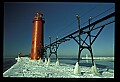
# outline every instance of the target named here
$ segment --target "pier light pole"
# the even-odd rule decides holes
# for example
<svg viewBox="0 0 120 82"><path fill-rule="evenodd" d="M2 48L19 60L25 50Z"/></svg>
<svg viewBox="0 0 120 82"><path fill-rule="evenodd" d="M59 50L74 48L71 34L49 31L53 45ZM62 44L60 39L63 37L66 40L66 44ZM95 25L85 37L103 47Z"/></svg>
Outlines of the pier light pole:
<svg viewBox="0 0 120 82"><path fill-rule="evenodd" d="M74 74L80 74L81 75L79 64L80 54L81 53L80 48L81 44L80 39L80 22L79 18L80 18L77 14L76 17L78 21L78 25L79 33L78 38L79 36L79 46L78 57L78 61L75 66L74 70Z"/></svg>
<svg viewBox="0 0 120 82"><path fill-rule="evenodd" d="M56 60L58 60L57 52L58 46L57 44L58 36L56 38Z"/></svg>
<svg viewBox="0 0 120 82"><path fill-rule="evenodd" d="M89 36L90 46L91 48L91 36L90 29L91 31L90 26L89 27ZM92 17L90 16L89 20L89 26L91 21L92 19Z"/></svg>
<svg viewBox="0 0 120 82"><path fill-rule="evenodd" d="M90 42L89 50L92 57L92 64L94 67L94 62L92 49L91 46L92 45L91 40L91 32L90 25L88 29L90 30L88 30L89 32L88 31L89 39L89 44ZM92 19L91 15L89 19L88 22L89 20L89 26Z"/></svg>
<svg viewBox="0 0 120 82"><path fill-rule="evenodd" d="M51 49L51 37L49 35L50 45L50 52L49 59L50 57L52 52Z"/></svg>
<svg viewBox="0 0 120 82"><path fill-rule="evenodd" d="M80 37L80 19L78 18L80 18L78 14L77 13L76 17L78 21L78 25L79 33L79 45L78 58L78 62L79 64L80 54L80 48L81 44Z"/></svg>

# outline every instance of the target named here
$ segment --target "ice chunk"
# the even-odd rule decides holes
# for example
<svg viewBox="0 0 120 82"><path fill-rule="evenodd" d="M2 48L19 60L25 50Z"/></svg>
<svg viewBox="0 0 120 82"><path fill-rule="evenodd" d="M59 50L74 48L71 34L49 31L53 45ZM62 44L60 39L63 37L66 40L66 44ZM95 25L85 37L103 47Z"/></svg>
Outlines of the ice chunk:
<svg viewBox="0 0 120 82"><path fill-rule="evenodd" d="M38 61L40 64L44 62L42 60L41 57Z"/></svg>
<svg viewBox="0 0 120 82"><path fill-rule="evenodd" d="M95 63L94 61L94 66L91 67L92 72L94 75L98 75L99 74Z"/></svg>
<svg viewBox="0 0 120 82"><path fill-rule="evenodd" d="M75 66L74 73L75 74L80 74L80 68L78 62L77 62Z"/></svg>
<svg viewBox="0 0 120 82"><path fill-rule="evenodd" d="M50 56L48 59L47 65L50 65Z"/></svg>
<svg viewBox="0 0 120 82"><path fill-rule="evenodd" d="M59 65L59 62L57 57L56 65Z"/></svg>
<svg viewBox="0 0 120 82"><path fill-rule="evenodd" d="M47 58L45 58L45 64L47 64Z"/></svg>
<svg viewBox="0 0 120 82"><path fill-rule="evenodd" d="M22 59L18 56L19 57L14 59L18 61L16 62L18 62Z"/></svg>

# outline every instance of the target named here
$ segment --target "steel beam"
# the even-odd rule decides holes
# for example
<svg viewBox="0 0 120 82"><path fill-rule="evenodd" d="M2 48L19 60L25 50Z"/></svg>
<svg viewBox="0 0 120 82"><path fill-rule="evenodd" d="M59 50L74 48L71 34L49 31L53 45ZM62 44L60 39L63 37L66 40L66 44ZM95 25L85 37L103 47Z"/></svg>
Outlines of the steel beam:
<svg viewBox="0 0 120 82"><path fill-rule="evenodd" d="M88 29L88 28L97 24L101 22L114 16L115 16L115 12L114 12L110 14L92 23L91 24L84 27L80 29L80 33L80 34L84 34L84 31L82 30ZM44 47L49 47L49 46L57 43L58 42L59 42L64 39L68 38L73 35L77 33L79 33L79 30L78 30L74 32L56 41ZM109 24L110 24L110 23L109 22Z"/></svg>

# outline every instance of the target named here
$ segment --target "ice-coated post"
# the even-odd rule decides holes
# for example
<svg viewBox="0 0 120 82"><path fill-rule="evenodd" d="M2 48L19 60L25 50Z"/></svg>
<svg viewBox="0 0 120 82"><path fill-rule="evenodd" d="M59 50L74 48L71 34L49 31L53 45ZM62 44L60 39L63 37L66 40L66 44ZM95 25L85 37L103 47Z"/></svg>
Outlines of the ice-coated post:
<svg viewBox="0 0 120 82"><path fill-rule="evenodd" d="M80 48L81 44L80 37L80 19L78 18L80 18L78 14L77 13L76 17L78 21L78 25L79 33L79 43L78 56L78 63L77 61L74 69L74 74L81 74L80 69L79 63L80 55Z"/></svg>
<svg viewBox="0 0 120 82"><path fill-rule="evenodd" d="M56 65L59 65L59 61L57 57Z"/></svg>
<svg viewBox="0 0 120 82"><path fill-rule="evenodd" d="M47 64L47 58L45 58L45 64Z"/></svg>
<svg viewBox="0 0 120 82"><path fill-rule="evenodd" d="M48 61L47 64L49 67L50 63L50 57L48 57Z"/></svg>
<svg viewBox="0 0 120 82"><path fill-rule="evenodd" d="M91 67L92 72L94 75L98 75L99 74L96 66L95 61L94 62L94 66Z"/></svg>
<svg viewBox="0 0 120 82"><path fill-rule="evenodd" d="M74 69L74 74L81 74L80 69L79 63L77 61Z"/></svg>

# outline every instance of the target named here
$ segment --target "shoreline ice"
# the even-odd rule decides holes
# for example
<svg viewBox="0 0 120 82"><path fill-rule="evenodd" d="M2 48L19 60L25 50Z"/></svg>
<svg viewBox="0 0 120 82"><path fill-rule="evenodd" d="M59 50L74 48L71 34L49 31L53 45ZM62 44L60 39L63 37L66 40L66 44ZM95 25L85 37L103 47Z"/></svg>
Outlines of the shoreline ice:
<svg viewBox="0 0 120 82"><path fill-rule="evenodd" d="M114 78L114 70L110 69L109 70L104 68L105 69L101 68L97 68L97 69L99 73L98 75L94 75L92 72L92 67L80 66L80 68L81 74L74 74L74 71L75 65L71 65L62 63L59 62L59 65L56 65L56 62L50 62L50 64L48 65L44 62L41 60L31 60L27 57L21 57L21 60L20 57L18 60L17 58L17 63L13 65L13 66L3 73L3 77L18 77L33 78Z"/></svg>

